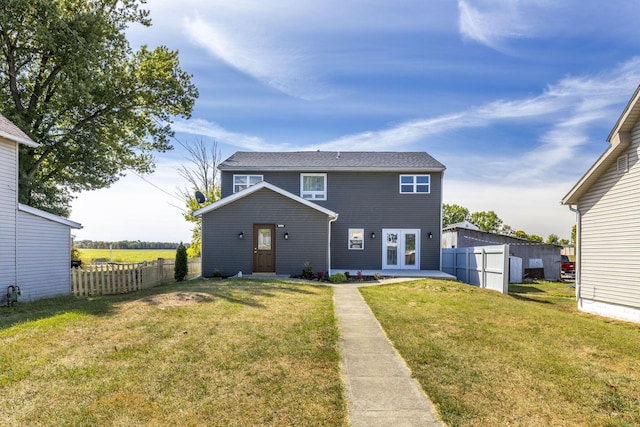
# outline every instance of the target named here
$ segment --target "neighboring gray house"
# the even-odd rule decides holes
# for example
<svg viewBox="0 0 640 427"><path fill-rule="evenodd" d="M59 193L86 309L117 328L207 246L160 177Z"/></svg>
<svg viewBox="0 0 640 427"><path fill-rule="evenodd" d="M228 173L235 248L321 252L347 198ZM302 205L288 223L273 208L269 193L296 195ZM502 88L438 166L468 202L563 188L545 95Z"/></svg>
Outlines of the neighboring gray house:
<svg viewBox="0 0 640 427"><path fill-rule="evenodd" d="M544 280L556 281L560 279L561 267L561 246L551 244L532 242L528 240L516 237L482 231L472 224L466 222L450 225L442 231L442 248L459 248L494 245L509 245L509 255L521 258L525 279L528 272L530 277L537 270L544 268Z"/></svg>
<svg viewBox="0 0 640 427"><path fill-rule="evenodd" d="M374 270L381 271L422 270L440 270L440 239L443 165L425 152L318 152L237 152L218 167L221 172L221 200L194 212L196 216L202 216L202 275L210 278L217 270L223 275L262 273L300 274L306 261L310 263L314 272Z"/></svg>
<svg viewBox="0 0 640 427"><path fill-rule="evenodd" d="M0 113L0 300L0 304L6 303L6 295L11 286L19 286L23 299L27 300L69 293L71 288L70 277L70 251L71 247L70 228L82 228L79 224L34 208L18 203L18 146L21 144L32 147L37 147L36 143Z"/></svg>
<svg viewBox="0 0 640 427"><path fill-rule="evenodd" d="M639 161L640 145L640 86L634 94L608 137L609 147L561 201L577 213L576 254L576 293L579 309L587 312L640 323L640 165Z"/></svg>

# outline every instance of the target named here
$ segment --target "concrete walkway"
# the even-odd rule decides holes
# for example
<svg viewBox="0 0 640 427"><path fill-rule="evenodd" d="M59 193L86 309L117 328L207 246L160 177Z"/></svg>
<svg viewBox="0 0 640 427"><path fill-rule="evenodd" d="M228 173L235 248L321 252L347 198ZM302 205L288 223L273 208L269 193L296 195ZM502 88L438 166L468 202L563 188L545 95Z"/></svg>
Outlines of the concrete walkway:
<svg viewBox="0 0 640 427"><path fill-rule="evenodd" d="M438 421L434 407L416 380L411 377L411 373L405 362L387 339L378 322L360 294L356 284L333 285L335 310L341 334L341 349L343 356L341 367L348 400L348 409L351 426L356 427L396 426L444 426L442 422Z"/></svg>

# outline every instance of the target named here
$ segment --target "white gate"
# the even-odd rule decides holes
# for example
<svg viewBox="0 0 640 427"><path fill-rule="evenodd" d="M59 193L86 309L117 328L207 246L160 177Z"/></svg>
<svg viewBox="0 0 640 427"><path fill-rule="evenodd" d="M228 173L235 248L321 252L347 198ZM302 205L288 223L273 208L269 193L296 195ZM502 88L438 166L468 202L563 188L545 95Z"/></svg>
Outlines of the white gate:
<svg viewBox="0 0 640 427"><path fill-rule="evenodd" d="M509 245L496 245L492 246L473 247L463 248L442 248L442 270L447 273L455 275L458 280L478 287L491 289L500 292L504 294L508 294L509 273Z"/></svg>

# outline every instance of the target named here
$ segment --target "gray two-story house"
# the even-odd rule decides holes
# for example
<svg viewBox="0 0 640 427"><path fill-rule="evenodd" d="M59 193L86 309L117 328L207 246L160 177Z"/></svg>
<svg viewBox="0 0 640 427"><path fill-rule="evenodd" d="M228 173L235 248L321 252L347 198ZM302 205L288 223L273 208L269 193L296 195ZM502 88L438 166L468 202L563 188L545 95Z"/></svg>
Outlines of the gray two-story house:
<svg viewBox="0 0 640 427"><path fill-rule="evenodd" d="M440 270L440 243L443 165L425 152L238 152L220 164L221 180L221 199L193 213L202 218L202 275L207 278L218 272L223 275L267 273L299 275L307 261L315 272L358 271L372 270L397 274L403 270Z"/></svg>

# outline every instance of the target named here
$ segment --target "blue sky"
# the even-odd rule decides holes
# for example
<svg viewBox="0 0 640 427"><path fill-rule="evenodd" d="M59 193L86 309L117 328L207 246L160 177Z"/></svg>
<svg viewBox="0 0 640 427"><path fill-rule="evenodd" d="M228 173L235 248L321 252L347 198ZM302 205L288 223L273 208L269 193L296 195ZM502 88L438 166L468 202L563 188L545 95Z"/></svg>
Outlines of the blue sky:
<svg viewBox="0 0 640 427"><path fill-rule="evenodd" d="M183 0L151 0L148 5L154 25L150 28L131 28L128 33L132 46L162 44L180 51L181 67L192 74L201 94L190 120L175 120L176 140L187 142L217 140L223 159L238 151L286 151L291 150L426 151L446 165L443 202L462 205L473 211L494 210L510 227L546 237L552 232L568 239L576 217L559 201L607 147L606 138L640 81L640 1L612 0L605 3L568 0L374 0L279 0L263 1ZM174 197L177 189L185 186L175 169L188 160L177 142L175 151L156 155L157 171L143 180L131 173L108 189L79 194L70 217L85 227L76 233L77 239L118 240L190 241L190 225L181 218L182 203Z"/></svg>

